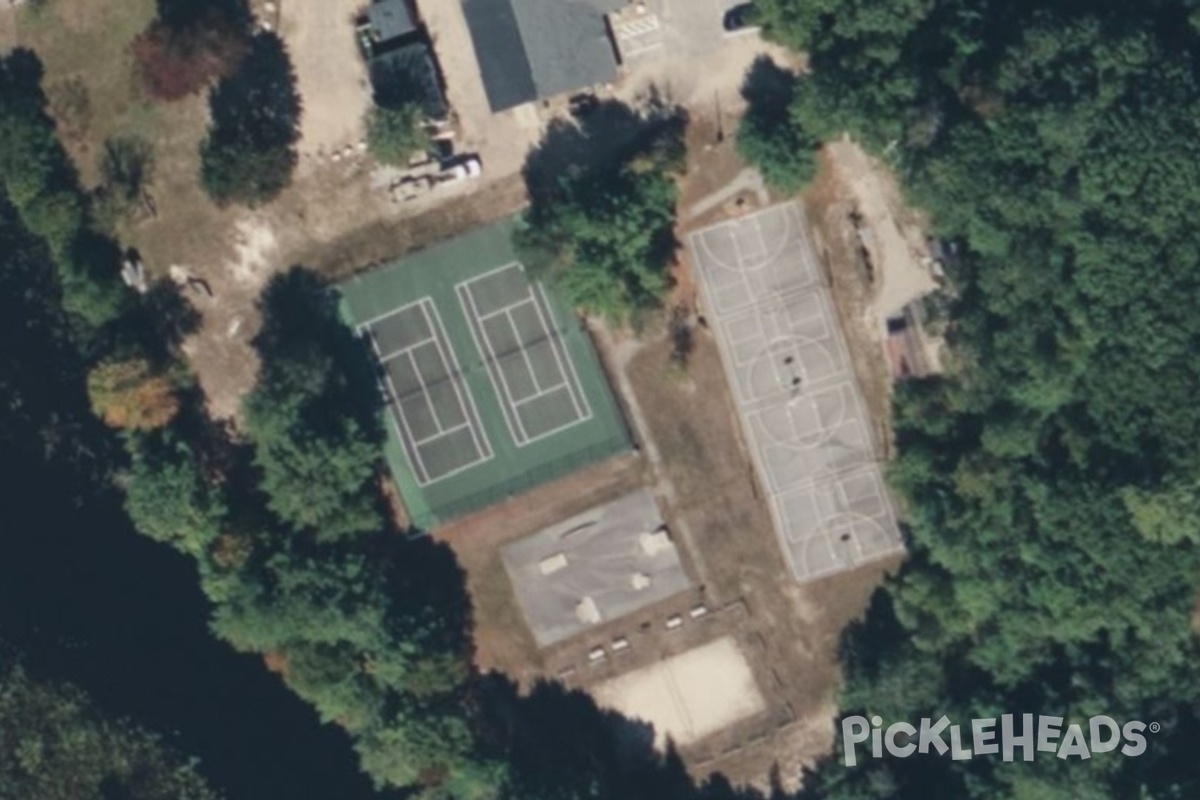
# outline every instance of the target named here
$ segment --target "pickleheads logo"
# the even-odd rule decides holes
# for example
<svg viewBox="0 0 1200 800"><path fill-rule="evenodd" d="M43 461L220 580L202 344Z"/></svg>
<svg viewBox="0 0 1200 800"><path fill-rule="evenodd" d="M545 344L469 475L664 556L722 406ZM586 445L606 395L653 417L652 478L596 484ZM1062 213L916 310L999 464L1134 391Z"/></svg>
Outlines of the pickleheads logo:
<svg viewBox="0 0 1200 800"><path fill-rule="evenodd" d="M902 758L918 753L945 756L948 752L952 760L964 760L979 756L1001 755L1004 762L1013 761L1018 748L1024 761L1033 761L1037 752L1053 753L1060 759L1089 759L1092 754L1110 752L1120 747L1121 754L1132 758L1145 752L1147 744L1144 732L1158 733L1161 727L1157 722L1128 721L1122 725L1109 716L1092 716L1085 725L1073 722L1063 730L1063 717L1048 716L1021 714L1019 730L1014 724L1015 715L1005 714L1000 717L998 731L996 718L975 719L971 721L967 741L960 725L954 724L944 715L935 722L929 718L922 718L918 726L898 721L883 729L882 717L848 716L841 721L845 766L856 766L858 745L870 739L870 757L881 758L885 749L892 756Z"/></svg>

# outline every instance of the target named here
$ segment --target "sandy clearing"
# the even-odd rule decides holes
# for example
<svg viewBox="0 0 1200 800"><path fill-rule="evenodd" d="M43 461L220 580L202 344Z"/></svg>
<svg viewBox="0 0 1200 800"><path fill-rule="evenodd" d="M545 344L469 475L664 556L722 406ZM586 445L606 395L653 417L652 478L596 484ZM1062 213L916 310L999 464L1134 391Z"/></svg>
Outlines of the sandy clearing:
<svg viewBox="0 0 1200 800"><path fill-rule="evenodd" d="M234 247L237 255L228 265L229 272L233 279L253 289L260 289L276 268L273 257L277 255L278 247L276 236L269 224L253 217L245 217L235 224Z"/></svg>
<svg viewBox="0 0 1200 800"><path fill-rule="evenodd" d="M899 190L890 172L847 138L827 145L830 161L838 177L850 193L864 221L863 245L870 254L875 270L873 293L869 307L877 326L884 325L887 318L901 313L905 306L936 289L937 285L930 271L923 263L927 263L928 252L924 242L923 227L918 220L903 218L899 210L903 208Z"/></svg>
<svg viewBox="0 0 1200 800"><path fill-rule="evenodd" d="M676 656L604 682L591 690L599 705L650 723L655 728L655 744L661 751L671 739L681 747L765 710L765 701L756 684L749 664L732 636L726 636Z"/></svg>
<svg viewBox="0 0 1200 800"><path fill-rule="evenodd" d="M650 60L634 66L621 78L616 96L626 102L634 101L656 91L667 101L686 106L694 116L719 116L727 124L745 108L745 102L739 91L751 64L760 56L768 57L776 63L794 68L798 66L797 55L767 42L755 33L723 39L717 46L700 54L677 50L672 56L659 60Z"/></svg>
<svg viewBox="0 0 1200 800"><path fill-rule="evenodd" d="M327 153L359 143L364 135L362 119L371 102L370 86L365 64L357 49L353 21L356 14L366 4L361 0L285 0L281 4L280 32L288 46L295 67L303 108L300 149L305 154Z"/></svg>

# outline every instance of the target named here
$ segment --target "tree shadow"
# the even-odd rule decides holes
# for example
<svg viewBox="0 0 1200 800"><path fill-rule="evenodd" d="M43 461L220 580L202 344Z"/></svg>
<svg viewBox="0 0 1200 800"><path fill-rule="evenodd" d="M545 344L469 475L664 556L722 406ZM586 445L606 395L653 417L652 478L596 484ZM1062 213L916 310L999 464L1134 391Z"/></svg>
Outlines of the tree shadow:
<svg viewBox="0 0 1200 800"><path fill-rule="evenodd" d="M211 136L215 139L234 142L256 149L290 145L296 141L301 110L301 102L296 86L296 79L290 58L283 40L273 32L261 32L253 37L248 51L235 73L222 81L210 92L210 107L212 118Z"/></svg>
<svg viewBox="0 0 1200 800"><path fill-rule="evenodd" d="M234 25L244 30L249 29L253 21L253 15L247 0L157 0L157 17L166 25L176 30L216 22Z"/></svg>
<svg viewBox="0 0 1200 800"><path fill-rule="evenodd" d="M408 609L436 609L436 616L431 616L426 627L424 644L433 652L450 652L459 656L465 665L474 660L474 643L471 632L474 628L472 605L466 589L466 574L450 547L429 537L409 538L390 525L383 536L371 539L372 560L387 565L387 580L388 592L398 606Z"/></svg>
<svg viewBox="0 0 1200 800"><path fill-rule="evenodd" d="M778 65L767 56L761 55L754 60L746 74L740 89L741 94L748 104L747 114L767 118L781 125L788 120L789 108L795 93L797 77L793 72Z"/></svg>
<svg viewBox="0 0 1200 800"><path fill-rule="evenodd" d="M500 743L513 774L516 796L547 797L620 797L626 800L672 800L698 797L697 788L672 744L664 753L654 748L655 734L651 725L599 707L589 693L568 689L556 682L540 682L524 697L505 676L491 674L480 678L477 689L482 721L489 737Z"/></svg>
<svg viewBox="0 0 1200 800"><path fill-rule="evenodd" d="M556 192L561 178L568 173L608 169L621 162L631 152L637 152L665 134L681 133L687 122L686 111L680 107L671 105L657 92L651 92L640 109L615 100L598 100L578 109L570 119L554 119L538 144L528 152L522 172L533 204L548 202Z"/></svg>
<svg viewBox="0 0 1200 800"><path fill-rule="evenodd" d="M158 281L144 294L131 301L128 309L112 327L111 335L104 344L107 349L132 352L147 359L156 370L168 370L184 362L185 357L182 351L183 340L200 328L201 316L194 306L184 298L176 285L168 281Z"/></svg>
<svg viewBox="0 0 1200 800"><path fill-rule="evenodd" d="M258 306L262 315L262 327L252 343L262 360L259 384L291 386L295 376L286 374L293 364L308 362L315 358L326 360L329 373L325 386L307 388L311 391L317 388L315 418L351 416L374 442L382 443L385 437L379 414L383 404L378 386L377 367L361 340L340 319L335 295L321 277L311 270L297 265L271 279L259 298Z"/></svg>
<svg viewBox="0 0 1200 800"><path fill-rule="evenodd" d="M377 55L370 61L369 70L374 102L377 107L388 109L398 109L413 105L421 109L424 115L431 119L441 119L447 112L444 97L444 91L427 48L419 44L410 44L389 52Z"/></svg>
<svg viewBox="0 0 1200 800"><path fill-rule="evenodd" d="M201 161L200 174L202 187L219 206L239 201L252 207L270 201L289 185L298 159L295 146L298 139L302 104L290 58L283 41L273 32L260 32L251 39L248 51L233 74L221 80L209 93L210 127L200 146Z"/></svg>

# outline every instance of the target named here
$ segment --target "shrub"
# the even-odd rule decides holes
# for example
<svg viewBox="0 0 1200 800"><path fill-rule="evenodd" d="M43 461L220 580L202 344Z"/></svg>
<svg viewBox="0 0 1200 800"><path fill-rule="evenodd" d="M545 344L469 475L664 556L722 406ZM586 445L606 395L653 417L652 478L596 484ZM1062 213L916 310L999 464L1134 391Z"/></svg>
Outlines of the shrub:
<svg viewBox="0 0 1200 800"><path fill-rule="evenodd" d="M246 35L218 14L209 14L182 28L174 28L160 21L155 22L133 41L132 50L140 77L147 92L155 99L168 102L177 100L200 91L217 79L232 74L246 53L248 44Z"/></svg>
<svg viewBox="0 0 1200 800"><path fill-rule="evenodd" d="M419 108L411 103L397 108L375 107L368 112L366 125L368 146L373 157L380 163L404 167L413 155L428 148L431 140L422 126L422 116Z"/></svg>

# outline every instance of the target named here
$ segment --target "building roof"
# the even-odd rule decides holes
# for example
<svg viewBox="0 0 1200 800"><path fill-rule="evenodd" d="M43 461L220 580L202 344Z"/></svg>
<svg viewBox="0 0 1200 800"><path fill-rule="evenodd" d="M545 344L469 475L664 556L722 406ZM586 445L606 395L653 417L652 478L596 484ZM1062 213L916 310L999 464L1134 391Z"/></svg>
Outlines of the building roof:
<svg viewBox="0 0 1200 800"><path fill-rule="evenodd" d="M368 16L371 25L374 30L379 42L384 43L413 33L418 29L408 6L408 0L378 0L369 7Z"/></svg>
<svg viewBox="0 0 1200 800"><path fill-rule="evenodd" d="M644 489L588 510L502 547L501 554L524 617L541 648L577 634L599 624L611 621L686 590L691 583L683 569L676 546L662 527L663 521L654 496Z"/></svg>
<svg viewBox="0 0 1200 800"><path fill-rule="evenodd" d="M370 63L371 81L377 103L386 106L394 106L411 101L419 103L426 117L433 119L442 119L448 112L430 47L425 41L416 40L388 50L374 57Z"/></svg>
<svg viewBox="0 0 1200 800"><path fill-rule="evenodd" d="M604 14L624 6L624 0L461 0L474 44L490 106L494 112L611 80L616 76L616 61Z"/></svg>

